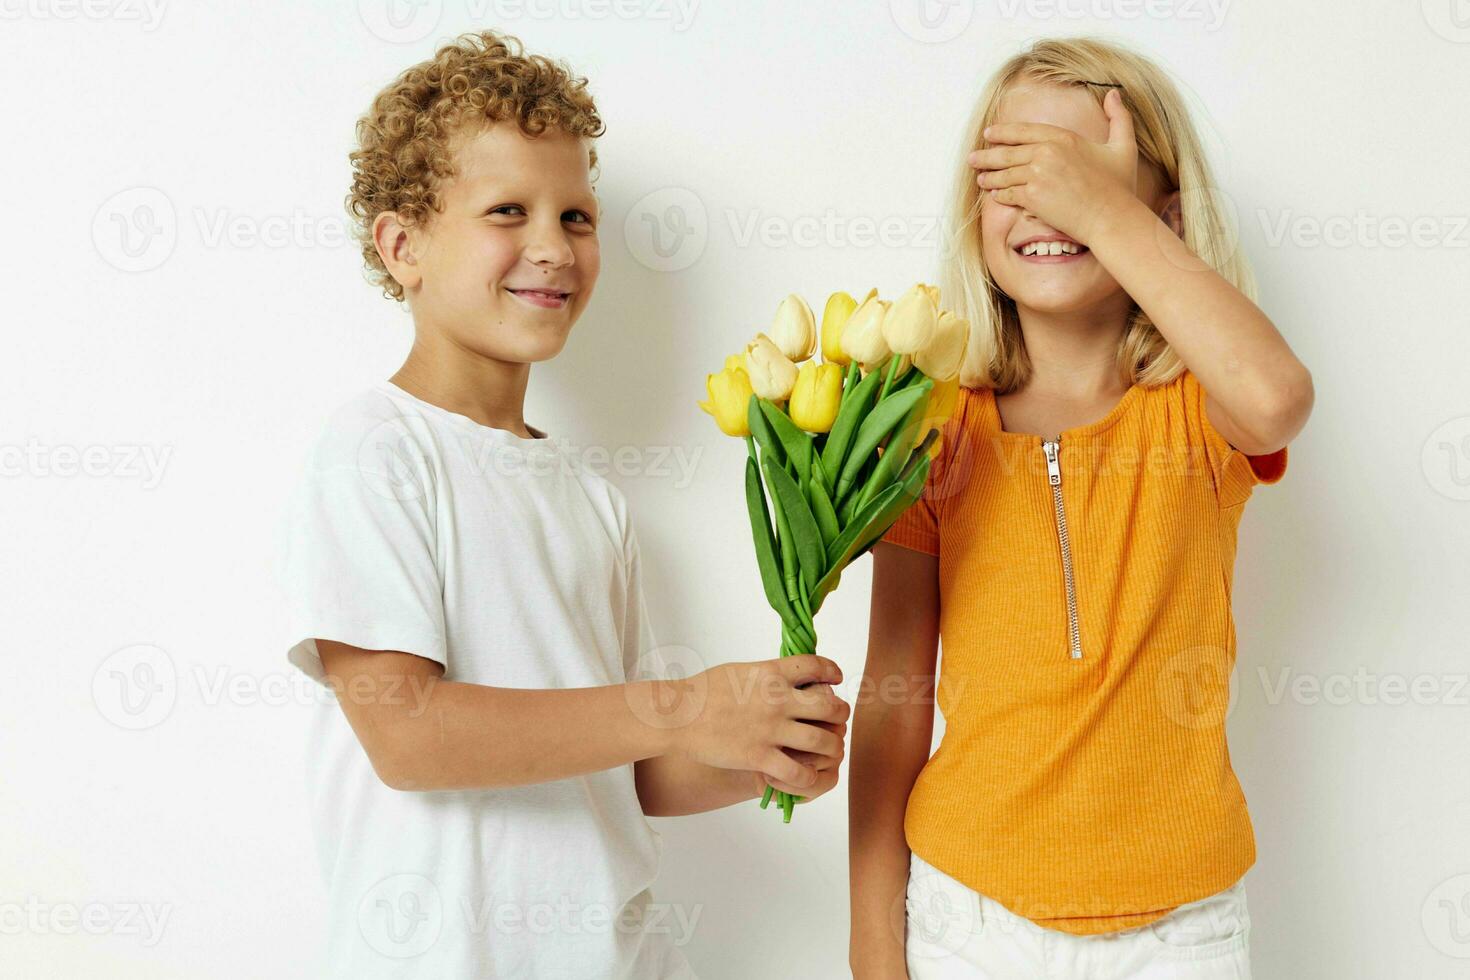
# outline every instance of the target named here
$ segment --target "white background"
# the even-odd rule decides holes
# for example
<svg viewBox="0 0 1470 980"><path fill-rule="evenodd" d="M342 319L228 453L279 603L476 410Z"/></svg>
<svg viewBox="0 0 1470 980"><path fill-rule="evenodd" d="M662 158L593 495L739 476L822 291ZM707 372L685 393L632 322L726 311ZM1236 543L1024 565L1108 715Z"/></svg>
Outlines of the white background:
<svg viewBox="0 0 1470 980"><path fill-rule="evenodd" d="M1124 39L1164 62L1188 91L1261 283L1261 303L1314 374L1318 404L1281 485L1258 488L1242 526L1235 601L1241 656L1230 743L1256 826L1260 859L1248 876L1257 975L1266 978L1451 978L1470 969L1470 694L1466 686L1470 526L1469 13L1463 0L1369 4L1094 0L931 3L927 28L910 3L700 3L690 10L648 0L405 5L396 30L379 4L67 3L62 0L0 0L5 302L0 380L3 671L0 690L0 973L7 977L311 978L324 906L303 795L305 688L290 672L272 568L279 516L309 440L331 407L398 367L411 337L409 317L363 282L342 211L354 121L380 86L456 32L498 25L588 74L609 130L601 143L604 271L596 296L562 356L534 370L525 417L576 446L631 447L633 465L610 475L630 496L649 568L649 601L661 641L691 647L708 663L775 655L777 627L759 592L739 490L744 449L695 409L706 373L764 324L785 292L896 291L935 272L936 230L963 122L985 75L1026 38L1092 31ZM846 975L846 808L839 792L782 825L753 805L659 824L667 849L657 896L700 916L686 950L705 978ZM856 680L863 666L869 570L863 561L819 617L822 646ZM649 229L661 221L669 257L659 259ZM658 466L662 446L694 470ZM160 936L140 914L166 915Z"/></svg>

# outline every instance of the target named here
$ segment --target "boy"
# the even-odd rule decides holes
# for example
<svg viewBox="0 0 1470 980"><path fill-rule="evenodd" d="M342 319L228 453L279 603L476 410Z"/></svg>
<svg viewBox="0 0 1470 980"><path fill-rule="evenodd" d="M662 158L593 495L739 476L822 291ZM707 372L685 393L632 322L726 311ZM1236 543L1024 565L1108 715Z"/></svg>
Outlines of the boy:
<svg viewBox="0 0 1470 980"><path fill-rule="evenodd" d="M599 267L593 140L603 128L584 82L545 58L523 55L516 40L488 32L462 37L391 83L359 123L350 205L375 282L411 307L416 337L403 368L339 410L317 443L292 511L284 572L293 621L289 659L337 694L317 711L309 768L314 818L330 896L328 968L340 977L681 977L691 975L662 915L648 914L659 844L644 816L700 812L759 796L766 784L813 799L835 785L849 708L830 691L841 675L833 662L812 656L722 665L679 681L632 680L653 651L642 603L638 548L622 495L605 480L562 461L547 435L521 417L530 365L557 355L592 293Z"/></svg>

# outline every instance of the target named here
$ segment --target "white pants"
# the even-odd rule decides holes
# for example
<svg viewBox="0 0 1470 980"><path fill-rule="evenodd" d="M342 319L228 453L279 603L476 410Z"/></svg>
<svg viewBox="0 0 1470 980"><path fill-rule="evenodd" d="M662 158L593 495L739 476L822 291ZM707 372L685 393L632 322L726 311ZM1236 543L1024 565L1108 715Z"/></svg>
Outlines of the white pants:
<svg viewBox="0 0 1470 980"><path fill-rule="evenodd" d="M1079 936L1041 927L967 887L913 855L906 899L906 956L910 980L1250 980L1248 941L1250 921L1241 882L1215 895L1179 907L1151 924L1108 934Z"/></svg>

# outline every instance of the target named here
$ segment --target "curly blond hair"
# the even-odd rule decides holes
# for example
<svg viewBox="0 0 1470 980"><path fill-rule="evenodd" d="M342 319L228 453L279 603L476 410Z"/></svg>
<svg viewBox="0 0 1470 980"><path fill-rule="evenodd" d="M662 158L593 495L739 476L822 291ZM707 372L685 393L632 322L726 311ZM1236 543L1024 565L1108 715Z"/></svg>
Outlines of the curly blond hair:
<svg viewBox="0 0 1470 980"><path fill-rule="evenodd" d="M368 112L356 124L357 148L349 155L354 176L346 202L370 281L382 288L385 296L402 302L404 290L391 276L376 249L371 227L381 212L394 211L407 226L427 222L443 207L441 188L456 172L453 162L456 137L486 123L513 120L531 138L553 129L593 140L605 130L584 78L575 76L565 64L537 55L526 55L519 39L492 31L464 34L441 47L430 60L410 67L376 95ZM596 148L591 150L590 164L596 168Z"/></svg>

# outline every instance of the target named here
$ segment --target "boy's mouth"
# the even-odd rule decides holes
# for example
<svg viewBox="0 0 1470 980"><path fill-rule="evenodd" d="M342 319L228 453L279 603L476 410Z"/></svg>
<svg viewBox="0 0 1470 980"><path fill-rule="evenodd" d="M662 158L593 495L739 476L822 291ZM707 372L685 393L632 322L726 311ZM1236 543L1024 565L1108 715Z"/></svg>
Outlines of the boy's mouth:
<svg viewBox="0 0 1470 980"><path fill-rule="evenodd" d="M565 306L569 301L571 293L566 291L547 289L517 289L507 287L507 291L522 301L539 308L548 309L559 309Z"/></svg>

